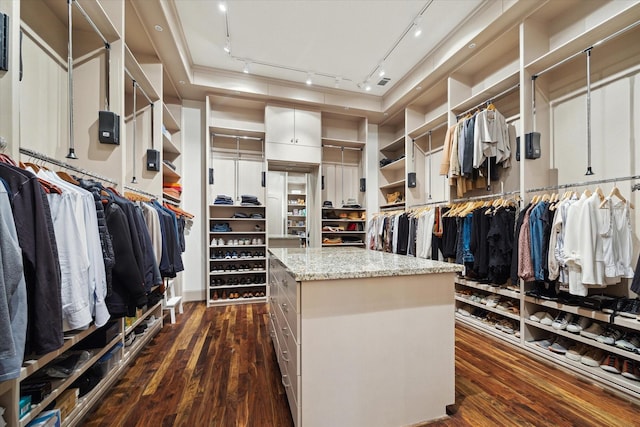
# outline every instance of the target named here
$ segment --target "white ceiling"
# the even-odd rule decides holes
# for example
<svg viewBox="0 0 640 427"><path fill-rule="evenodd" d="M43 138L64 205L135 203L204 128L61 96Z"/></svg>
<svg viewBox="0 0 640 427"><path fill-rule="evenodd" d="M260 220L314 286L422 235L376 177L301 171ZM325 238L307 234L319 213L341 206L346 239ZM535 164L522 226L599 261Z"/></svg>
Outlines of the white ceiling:
<svg viewBox="0 0 640 427"><path fill-rule="evenodd" d="M382 96L414 68L458 26L470 19L481 9L486 0L431 0L427 1L405 0L226 0L231 55L224 52L226 37L225 14L219 10L219 0L175 0L174 4L187 50L187 57L192 66L242 73L244 65L248 64L250 75L283 80L304 84L310 71L314 86L336 88L336 76L340 77L339 89ZM378 66L388 53L384 63L385 75L392 80L386 86L378 86ZM414 20L427 7L418 23L423 29L421 36L414 38ZM366 93L363 83L369 76L372 89Z"/></svg>

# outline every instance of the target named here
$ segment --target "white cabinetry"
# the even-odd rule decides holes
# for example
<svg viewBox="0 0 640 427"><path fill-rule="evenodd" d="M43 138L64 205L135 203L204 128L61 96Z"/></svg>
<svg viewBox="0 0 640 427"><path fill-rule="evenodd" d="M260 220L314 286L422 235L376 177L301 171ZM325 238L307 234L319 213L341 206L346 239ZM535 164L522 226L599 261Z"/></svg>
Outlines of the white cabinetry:
<svg viewBox="0 0 640 427"><path fill-rule="evenodd" d="M321 116L320 112L272 106L267 106L265 110L266 154L267 160L295 161L311 163L320 163L321 157Z"/></svg>

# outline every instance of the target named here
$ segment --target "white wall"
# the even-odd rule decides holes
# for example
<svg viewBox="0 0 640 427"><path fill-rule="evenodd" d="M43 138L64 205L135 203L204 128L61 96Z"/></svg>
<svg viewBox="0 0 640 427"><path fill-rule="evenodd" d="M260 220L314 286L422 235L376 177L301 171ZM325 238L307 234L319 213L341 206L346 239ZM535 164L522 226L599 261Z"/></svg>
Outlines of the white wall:
<svg viewBox="0 0 640 427"><path fill-rule="evenodd" d="M182 181L183 185L182 204L183 209L196 215L189 233L185 236L186 250L183 254L183 261L185 269L183 276L183 295L186 301L204 300L206 296L206 286L205 277L208 266L208 250L205 250L208 237L208 228L206 222L207 203L203 177L207 176L205 172L205 161L208 153L205 153L205 107L203 102L186 101L183 105L181 129L182 139L182 153L181 158L184 163L182 170Z"/></svg>

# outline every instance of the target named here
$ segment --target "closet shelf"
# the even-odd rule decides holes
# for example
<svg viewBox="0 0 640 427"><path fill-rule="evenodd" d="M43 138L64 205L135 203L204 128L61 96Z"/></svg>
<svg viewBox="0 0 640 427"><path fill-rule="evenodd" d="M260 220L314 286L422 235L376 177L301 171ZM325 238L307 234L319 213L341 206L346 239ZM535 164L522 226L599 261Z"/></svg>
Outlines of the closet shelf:
<svg viewBox="0 0 640 427"><path fill-rule="evenodd" d="M266 218L242 218L222 217L218 217L212 218L214 217L210 218L209 217L210 222L215 221L221 222L224 221L229 222L233 221L234 222L238 221L243 222L258 222L256 221L264 222Z"/></svg>
<svg viewBox="0 0 640 427"><path fill-rule="evenodd" d="M366 221L367 220L355 219L323 219L322 222L325 223L335 223L339 222L352 223L365 223Z"/></svg>
<svg viewBox="0 0 640 427"><path fill-rule="evenodd" d="M333 235L353 235L364 234L367 232L363 231L322 231L322 234Z"/></svg>
<svg viewBox="0 0 640 427"><path fill-rule="evenodd" d="M405 148L405 137L406 136L402 135L379 149L380 152L395 152Z"/></svg>
<svg viewBox="0 0 640 427"><path fill-rule="evenodd" d="M516 299L520 299L520 293L515 291L500 287L491 285L483 284L458 277L454 281L456 284L469 287L483 291L508 297Z"/></svg>
<svg viewBox="0 0 640 427"><path fill-rule="evenodd" d="M455 296L455 300L459 301L465 304L483 309L487 311L495 313L502 316L513 320L520 321L520 315L516 315L508 311L504 311L496 308L486 306L485 304L478 303L470 300L466 298Z"/></svg>
<svg viewBox="0 0 640 427"><path fill-rule="evenodd" d="M392 171L401 170L405 168L405 159L403 156L403 158L395 160L393 162L386 165L380 168L380 171L386 172L387 171Z"/></svg>
<svg viewBox="0 0 640 427"><path fill-rule="evenodd" d="M351 208L341 207L343 208L337 207L323 207L322 210L325 210L329 211L333 210L344 211L364 211L367 209L363 208Z"/></svg>
<svg viewBox="0 0 640 427"><path fill-rule="evenodd" d="M570 369L583 377L601 382L604 381L610 386L626 393L632 392L636 394L640 394L640 382L631 380L619 374L610 373L599 367L591 367L577 361L573 361L567 358L563 355L557 354L549 350L541 348L532 343L525 342L524 346L535 355L546 359L565 368Z"/></svg>
<svg viewBox="0 0 640 427"><path fill-rule="evenodd" d="M608 323L610 319L610 315L598 310L592 310L584 307L567 305L553 301L538 299L528 296L524 297L525 302L532 303L537 305L567 312L589 318L602 322ZM640 324L636 327L640 330Z"/></svg>
<svg viewBox="0 0 640 427"><path fill-rule="evenodd" d="M356 148L362 148L366 145L366 141L351 140L343 139L339 139L326 137L322 137L322 144L334 145L343 147Z"/></svg>
<svg viewBox="0 0 640 427"><path fill-rule="evenodd" d="M92 324L89 328L75 334L69 335L65 335L63 346L57 350L46 354L36 359L25 360L23 368L21 370L19 380L21 381L31 375L62 354L78 343L96 330L95 324Z"/></svg>
<svg viewBox="0 0 640 427"><path fill-rule="evenodd" d="M264 231L239 231L235 232L231 231L230 232L222 231L209 231L209 234L224 235L264 235L267 233ZM237 245L240 246L251 246L249 245ZM226 246L230 246L228 245L223 245Z"/></svg>
<svg viewBox="0 0 640 427"><path fill-rule="evenodd" d="M514 344L519 344L520 340L516 336L499 330L478 320L474 319L470 317L464 316L458 313L455 313L455 318L456 320L471 326L476 329L479 329L493 336L506 341L510 342Z"/></svg>
<svg viewBox="0 0 640 427"><path fill-rule="evenodd" d="M385 185L379 186L380 190L392 189L397 188L404 188L406 180L402 179L394 182L389 183Z"/></svg>
<svg viewBox="0 0 640 427"><path fill-rule="evenodd" d="M163 132L163 151L166 152L178 155L181 154L180 150L171 139L169 139Z"/></svg>
<svg viewBox="0 0 640 427"><path fill-rule="evenodd" d="M470 96L470 97L456 105L452 109L453 112L460 113L474 107L479 104L484 102L494 96L510 88L519 83L519 70L515 69L501 80L478 92Z"/></svg>
<svg viewBox="0 0 640 427"><path fill-rule="evenodd" d="M96 353L77 370L72 373L68 378L52 380L52 391L38 404L32 405L31 410L27 415L20 419L20 427L24 427L36 416L51 403L75 381L92 366L108 351L115 345L122 340L122 336L120 332L114 339L103 348Z"/></svg>
<svg viewBox="0 0 640 427"><path fill-rule="evenodd" d="M266 302L268 298L264 297L252 297L250 298L223 299L214 300L210 298L209 300L209 306L221 305L236 304L250 304L258 302Z"/></svg>
<svg viewBox="0 0 640 427"><path fill-rule="evenodd" d="M258 261L264 261L268 258L264 257L246 257L244 258L233 258L229 259L221 258L213 259L209 259L210 262L229 262L229 261L233 262L237 262Z"/></svg>
<svg viewBox="0 0 640 427"><path fill-rule="evenodd" d="M163 191L162 197L163 195L163 199L165 199L171 202L177 203L178 204L181 202L180 199L178 199L164 192Z"/></svg>
<svg viewBox="0 0 640 427"><path fill-rule="evenodd" d="M166 182L176 182L180 180L181 176L175 171L163 163L162 166L163 181Z"/></svg>
<svg viewBox="0 0 640 427"><path fill-rule="evenodd" d="M263 209L266 207L262 205L242 205L238 203L238 204L229 205L223 204L215 204L209 205L210 208L214 208L216 209L220 208L225 209L236 209L234 210L243 209Z"/></svg>
<svg viewBox="0 0 640 427"><path fill-rule="evenodd" d="M260 284L253 284L231 285L225 285L209 286L209 289L213 290L218 289L230 289L249 288L264 287L267 285L264 283ZM261 297L256 297L259 298Z"/></svg>
<svg viewBox="0 0 640 427"><path fill-rule="evenodd" d="M213 248L264 248L267 246L264 244L258 245L254 245L252 244L250 245L211 245L208 247ZM247 234L252 234L250 233L244 233Z"/></svg>
<svg viewBox="0 0 640 427"><path fill-rule="evenodd" d="M630 352L612 345L601 343L596 340L587 338L580 335L562 330L555 329L551 326L543 325L537 322L532 321L528 319L525 319L525 324L539 329L547 331L555 335L559 335L570 339L579 342L586 344L590 346L599 348L607 352L612 353L631 359L635 360L640 362L640 355L635 353Z"/></svg>
<svg viewBox="0 0 640 427"><path fill-rule="evenodd" d="M136 357L137 355L148 343L159 331L162 327L162 320L158 317L145 331L138 339L138 335L129 349L125 348L123 361L124 360L125 364L130 360Z"/></svg>
<svg viewBox="0 0 640 427"><path fill-rule="evenodd" d="M266 269L263 269L259 270L247 270L237 271L239 270L231 271L210 271L210 276L216 276L237 275L260 274L266 273ZM253 284L253 286L259 285L257 284ZM227 260L225 261L229 261L231 260ZM232 260L235 261L237 260Z"/></svg>
<svg viewBox="0 0 640 427"><path fill-rule="evenodd" d="M163 101L163 123L166 129L172 134L180 130L180 126L174 116L170 111L167 106Z"/></svg>
<svg viewBox="0 0 640 427"><path fill-rule="evenodd" d="M409 137L413 139L438 126L447 121L447 115L446 104L442 111L438 111L434 117L426 121L408 133ZM439 141L431 141L435 144L432 145L441 145ZM443 125L443 129L447 129Z"/></svg>
<svg viewBox="0 0 640 427"><path fill-rule="evenodd" d="M401 203L397 203L381 205L380 208L382 210L390 210L400 208L404 208L405 206L405 202L399 202Z"/></svg>
<svg viewBox="0 0 640 427"><path fill-rule="evenodd" d="M162 302L160 300L159 302L147 310L144 314L134 321L134 323L125 329L125 336L132 332L135 328L141 324L149 315L152 312L161 306Z"/></svg>
<svg viewBox="0 0 640 427"><path fill-rule="evenodd" d="M306 215L287 215L287 217L294 218L306 218Z"/></svg>
<svg viewBox="0 0 640 427"><path fill-rule="evenodd" d="M158 93L145 72L127 45L125 45L124 59L125 61L124 66L126 71L128 71L141 89L145 92L152 102L154 102L160 99ZM125 87L125 91L133 92L133 88L131 83L131 79L127 76Z"/></svg>

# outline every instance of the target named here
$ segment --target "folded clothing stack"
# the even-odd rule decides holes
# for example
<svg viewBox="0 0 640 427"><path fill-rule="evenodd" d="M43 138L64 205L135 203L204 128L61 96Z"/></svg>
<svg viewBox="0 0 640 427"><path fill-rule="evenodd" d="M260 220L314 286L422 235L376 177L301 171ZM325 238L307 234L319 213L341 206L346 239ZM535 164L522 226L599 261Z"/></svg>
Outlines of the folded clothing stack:
<svg viewBox="0 0 640 427"><path fill-rule="evenodd" d="M182 184L175 182L177 183L163 183L163 193L168 194L168 195L177 199L180 199L181 194L183 189L181 185Z"/></svg>
<svg viewBox="0 0 640 427"><path fill-rule="evenodd" d="M261 204L257 198L256 196L250 195L242 195L241 198L241 205L245 206L250 205L255 205L260 206Z"/></svg>
<svg viewBox="0 0 640 427"><path fill-rule="evenodd" d="M215 223L211 228L210 232L231 232L232 230L228 223Z"/></svg>
<svg viewBox="0 0 640 427"><path fill-rule="evenodd" d="M220 194L216 196L214 203L214 204L221 205L233 205L233 199L229 196L222 194Z"/></svg>

